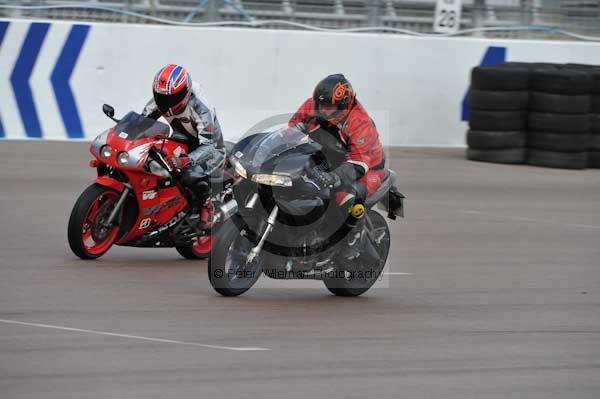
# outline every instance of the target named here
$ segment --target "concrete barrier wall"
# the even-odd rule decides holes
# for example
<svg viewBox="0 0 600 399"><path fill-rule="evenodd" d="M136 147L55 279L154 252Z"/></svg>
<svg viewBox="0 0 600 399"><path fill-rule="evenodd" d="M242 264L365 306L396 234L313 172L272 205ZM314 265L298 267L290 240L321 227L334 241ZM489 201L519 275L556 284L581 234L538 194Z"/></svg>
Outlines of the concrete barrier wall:
<svg viewBox="0 0 600 399"><path fill-rule="evenodd" d="M101 103L113 104L118 116L131 109L139 111L151 96L151 84L154 73L164 64L173 62L188 66L194 80L201 82L218 111L226 139L235 140L257 123L273 115L292 113L302 101L310 95L315 83L326 74L343 72L353 83L360 99L372 114L386 144L416 146L463 146L466 123L461 119L463 99L468 89L470 69L484 60L488 63L502 61L575 62L600 64L600 44L596 43L404 37L392 35L325 33L224 28L190 28L140 25L51 23L4 19L0 24L0 138L90 139L111 124L101 111Z"/></svg>

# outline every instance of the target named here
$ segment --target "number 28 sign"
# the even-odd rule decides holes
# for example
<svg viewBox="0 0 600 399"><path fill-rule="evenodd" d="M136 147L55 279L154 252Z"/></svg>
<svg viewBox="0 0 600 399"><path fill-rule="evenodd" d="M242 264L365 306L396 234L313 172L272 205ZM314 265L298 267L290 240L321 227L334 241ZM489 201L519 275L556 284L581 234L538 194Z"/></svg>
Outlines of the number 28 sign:
<svg viewBox="0 0 600 399"><path fill-rule="evenodd" d="M460 27L460 21L462 5L461 0L437 0L434 22L434 32L441 33L450 33L457 32Z"/></svg>

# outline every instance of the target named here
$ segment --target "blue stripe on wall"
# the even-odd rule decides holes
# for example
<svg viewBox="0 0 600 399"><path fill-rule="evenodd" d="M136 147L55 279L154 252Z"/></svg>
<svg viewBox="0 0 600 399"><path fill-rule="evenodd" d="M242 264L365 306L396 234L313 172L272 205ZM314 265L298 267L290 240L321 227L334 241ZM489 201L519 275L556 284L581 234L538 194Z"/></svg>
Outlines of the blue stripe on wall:
<svg viewBox="0 0 600 399"><path fill-rule="evenodd" d="M504 63L506 59L506 47L489 47L486 51L480 64L480 66L489 65L495 65ZM463 98L462 104L461 121L467 121L469 116L469 98L470 86Z"/></svg>
<svg viewBox="0 0 600 399"><path fill-rule="evenodd" d="M4 21L0 21L0 46L1 48L4 37L9 25L9 22ZM0 138L2 138L6 137L5 131L2 123L1 116L0 119Z"/></svg>
<svg viewBox="0 0 600 399"><path fill-rule="evenodd" d="M54 90L57 102L67 134L69 138L83 138L84 134L76 103L69 83L71 76L90 29L90 25L73 25L62 49L51 75L51 80Z"/></svg>
<svg viewBox="0 0 600 399"><path fill-rule="evenodd" d="M42 131L29 83L30 76L34 67L42 45L49 28L49 23L32 23L28 31L10 78L19 110L27 136L34 138L42 138Z"/></svg>

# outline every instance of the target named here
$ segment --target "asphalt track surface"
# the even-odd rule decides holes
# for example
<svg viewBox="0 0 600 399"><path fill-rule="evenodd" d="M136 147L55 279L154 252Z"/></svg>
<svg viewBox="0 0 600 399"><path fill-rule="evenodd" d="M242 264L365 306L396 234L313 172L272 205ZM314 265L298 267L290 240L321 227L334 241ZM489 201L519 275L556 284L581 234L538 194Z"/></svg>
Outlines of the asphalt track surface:
<svg viewBox="0 0 600 399"><path fill-rule="evenodd" d="M600 170L572 171L468 162L460 149L395 149L389 152L393 167L399 172L401 191L407 195L407 219L391 223L394 243L387 268L389 276L389 287L376 289L359 298L334 298L318 281L311 287L264 279L253 290L238 298L220 298L209 285L205 262L182 260L174 250L115 248L98 261L80 261L69 252L65 229L73 202L93 177L85 143L0 142L0 399L69 398L469 398L600 398Z"/></svg>

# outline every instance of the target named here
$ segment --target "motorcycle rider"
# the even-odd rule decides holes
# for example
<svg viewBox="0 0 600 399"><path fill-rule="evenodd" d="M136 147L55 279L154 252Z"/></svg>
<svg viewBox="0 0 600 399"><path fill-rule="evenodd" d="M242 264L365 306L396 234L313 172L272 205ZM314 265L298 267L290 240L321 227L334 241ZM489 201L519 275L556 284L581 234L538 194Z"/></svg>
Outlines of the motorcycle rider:
<svg viewBox="0 0 600 399"><path fill-rule="evenodd" d="M223 136L215 111L202 92L201 87L197 82L192 81L189 73L186 68L176 64L168 64L159 70L154 78L152 88L154 97L147 104L142 112L144 116L155 119L164 117L175 132L182 134L187 138L188 152L170 160L181 172L181 181L190 188L196 198L206 194L210 188L206 185L199 186L198 181L205 171L214 169L220 166L224 160ZM194 197L191 206L195 208L200 205Z"/></svg>
<svg viewBox="0 0 600 399"><path fill-rule="evenodd" d="M351 229L355 228L364 215L364 201L378 189L385 176L385 157L376 126L372 119L357 98L352 86L343 74L334 74L326 77L317 84L311 97L304 102L288 122L289 127L298 127L320 144L327 164L326 168L314 168L309 170L310 177L323 187L328 187L334 190L334 199L344 216L346 225ZM353 247L360 235L361 228L357 228L355 234L349 236L348 247ZM344 251L349 257L356 256L357 249ZM397 191L394 187L390 194L390 202ZM397 206L396 202L390 206Z"/></svg>

